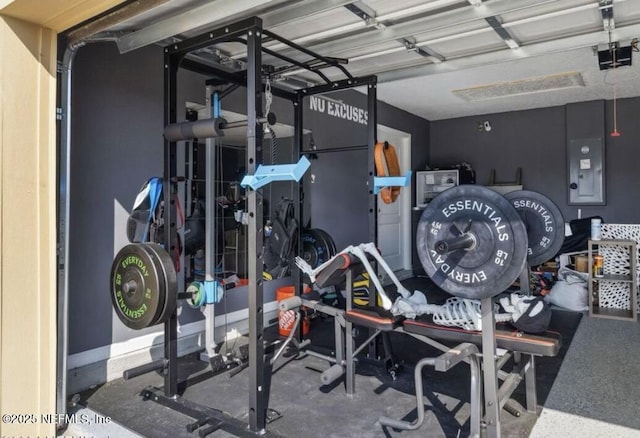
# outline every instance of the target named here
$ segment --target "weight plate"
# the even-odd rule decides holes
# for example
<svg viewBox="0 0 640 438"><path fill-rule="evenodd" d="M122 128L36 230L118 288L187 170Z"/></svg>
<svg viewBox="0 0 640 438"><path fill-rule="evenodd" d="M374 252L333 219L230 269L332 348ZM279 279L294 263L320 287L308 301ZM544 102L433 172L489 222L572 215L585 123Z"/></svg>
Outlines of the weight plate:
<svg viewBox="0 0 640 438"><path fill-rule="evenodd" d="M336 255L338 252L336 247L335 242L333 239L327 232L323 231L324 232L326 233L329 240L331 251L332 257Z"/></svg>
<svg viewBox="0 0 640 438"><path fill-rule="evenodd" d="M162 265L159 262L155 253L149 250L149 243L142 244L142 249L148 253L153 263L157 273L159 280L158 298L158 302L153 320L147 326L147 327L155 325L159 323L159 319L166 305L166 293L164 292L166 289L166 278L162 271L163 269Z"/></svg>
<svg viewBox="0 0 640 438"><path fill-rule="evenodd" d="M154 325L164 321L175 311L177 294L177 282L175 270L169 256L159 244L141 244L137 243L125 246L117 255L112 266L111 277L111 292L112 302L118 316L129 328L140 329Z"/></svg>
<svg viewBox="0 0 640 438"><path fill-rule="evenodd" d="M529 245L527 262L531 266L537 266L553 258L560 249L564 241L564 219L561 212L555 203L545 196L537 192L523 190L507 193L505 197L519 213L526 227Z"/></svg>
<svg viewBox="0 0 640 438"><path fill-rule="evenodd" d="M335 243L330 235L325 231L317 228L313 230L318 234L328 251L329 259L337 254Z"/></svg>
<svg viewBox="0 0 640 438"><path fill-rule="evenodd" d="M141 329L156 324L159 316L163 311L165 294L160 292L165 289L165 279L154 261L154 257L144 248L145 244L133 243L126 246L119 251L113 262L110 277L110 292L113 306L120 320L127 326L133 329Z"/></svg>
<svg viewBox="0 0 640 438"><path fill-rule="evenodd" d="M314 229L304 230L302 238L303 244L303 251L302 258L314 269L331 258L331 249L323 238L323 236Z"/></svg>
<svg viewBox="0 0 640 438"><path fill-rule="evenodd" d="M153 259L159 272L161 273L164 280L164 289L160 289L160 294L163 295L163 306L154 324L158 324L167 320L175 312L177 305L177 276L173 262L170 256L161 245L154 243L147 243L144 247L150 254L153 253Z"/></svg>
<svg viewBox="0 0 640 438"><path fill-rule="evenodd" d="M456 296L473 299L480 299L494 296L506 290L519 276L525 266L527 250L527 232L519 214L503 196L485 187L472 185L461 185L443 191L430 202L423 212L418 225L416 243L420 260L425 271L440 288ZM444 241L455 247L454 240L468 234L472 236L472 247L467 249L461 248L441 254L436 251L436 247Z"/></svg>

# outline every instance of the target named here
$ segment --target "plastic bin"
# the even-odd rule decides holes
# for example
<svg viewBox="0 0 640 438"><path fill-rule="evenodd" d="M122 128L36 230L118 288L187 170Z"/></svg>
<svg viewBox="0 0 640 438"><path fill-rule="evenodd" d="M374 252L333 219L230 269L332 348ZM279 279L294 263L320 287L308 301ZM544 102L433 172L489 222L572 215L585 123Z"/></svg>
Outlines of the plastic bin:
<svg viewBox="0 0 640 438"><path fill-rule="evenodd" d="M283 312L278 310L279 335L288 337L295 323L295 310L290 310ZM289 286L284 286L277 289L276 294L276 300L279 302L295 295L295 287L291 285ZM310 328L310 322L308 317L303 317L301 324L302 335L307 335Z"/></svg>

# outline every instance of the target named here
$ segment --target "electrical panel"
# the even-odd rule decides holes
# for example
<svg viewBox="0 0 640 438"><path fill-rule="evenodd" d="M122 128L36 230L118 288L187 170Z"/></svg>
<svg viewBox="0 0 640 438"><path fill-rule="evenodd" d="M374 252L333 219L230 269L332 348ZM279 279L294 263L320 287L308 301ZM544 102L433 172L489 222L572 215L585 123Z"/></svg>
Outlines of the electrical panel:
<svg viewBox="0 0 640 438"><path fill-rule="evenodd" d="M568 165L568 194L569 204L580 204L605 205L605 176L604 153L604 146L602 138L586 138L584 139L573 139L569 140L567 161Z"/></svg>

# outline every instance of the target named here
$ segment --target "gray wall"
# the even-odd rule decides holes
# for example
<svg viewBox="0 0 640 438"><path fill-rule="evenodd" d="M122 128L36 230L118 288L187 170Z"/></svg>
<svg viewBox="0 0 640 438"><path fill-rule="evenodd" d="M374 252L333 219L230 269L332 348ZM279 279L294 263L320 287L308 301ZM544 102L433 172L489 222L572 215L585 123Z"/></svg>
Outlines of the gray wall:
<svg viewBox="0 0 640 438"><path fill-rule="evenodd" d="M151 176L162 176L163 164L163 53L161 47L151 47L121 56L113 43L89 45L79 50L74 64L72 90L72 137L70 196L69 315L69 354L75 353L121 341L156 330L158 327L135 331L126 328L112 312L109 294L109 272L115 253L127 243L124 233L124 223L115 223L116 203L129 211L142 184ZM185 108L185 101L204 101L203 77L187 72L179 72L178 108ZM200 318L199 313L186 307L179 319L184 324Z"/></svg>
<svg viewBox="0 0 640 438"><path fill-rule="evenodd" d="M109 296L109 272L116 251L126 244L123 217L116 219L114 205L119 204L127 211L131 208L138 190L149 177L162 174L163 82L163 53L160 47L150 47L124 55L119 54L114 43L88 45L79 50L73 69L71 177L70 184L71 212L70 216L69 293L69 353L73 354L129 339L158 329L157 327L135 332L125 328L113 313ZM318 180L306 191L313 227L324 228L333 235L339 247L365 240L367 236L366 152L324 155L312 164L312 171L318 174ZM305 111L305 128L312 130L317 147L334 147L366 144L367 137L364 125L342 120L323 114ZM426 164L428 155L429 125L427 121L379 102L378 123L412 133L412 168L421 169ZM181 70L179 74L178 108L184 108L185 101L204 103L204 85L206 77ZM223 101L223 109L244 112L244 89L240 89ZM331 96L355 106L366 108L366 97L354 90ZM245 306L246 295L228 293L220 308L230 312ZM275 99L274 108L282 122L292 123L293 111L290 103ZM181 325L201 318L200 313L185 306L180 316ZM275 293L265 291L265 300L272 300ZM178 119L183 120L184 114L178 113ZM284 155L289 147L283 146Z"/></svg>
<svg viewBox="0 0 640 438"><path fill-rule="evenodd" d="M161 51L147 50L120 57L115 56L117 52L114 44L96 44L80 49L74 65L72 88L72 113L70 195L69 312L69 353L72 354L127 338L126 329L120 324L113 324L108 279L115 246L114 200L126 208L131 208L136 192L148 177L162 174L162 138L148 133L161 133L163 122L162 99L162 64Z"/></svg>
<svg viewBox="0 0 640 438"><path fill-rule="evenodd" d="M611 101L606 101L606 119L605 132L607 133L605 155L606 175L606 198L607 204L600 209L594 210L594 214L600 214L608 223L623 223L636 224L640 223L640 205L637 201L637 196L640 191L639 167L640 159L640 125L637 120L640 113L640 98L620 99L617 104L617 127L622 136L616 138L610 137L609 133L613 130L613 105Z"/></svg>
<svg viewBox="0 0 640 438"><path fill-rule="evenodd" d="M622 135L616 138L608 136L612 129L612 101L606 101L605 120L601 117L601 102L587 102L547 108L436 121L431 123L430 150L430 166L435 167L465 161L471 164L475 171L478 184L488 184L491 169L496 169L496 182L515 181L516 169L521 166L524 188L546 194L560 207L566 221L577 218L579 208L583 217L601 215L608 223L640 223L640 206L632 199L640 187L637 171L637 164L640 160L640 150L637 146L640 139L640 128L636 120L640 107L640 98L618 100L618 129ZM605 129L606 205L602 206L568 205L566 145L567 138L597 135ZM490 121L492 128L491 132L478 132L477 123L486 120Z"/></svg>
<svg viewBox="0 0 640 438"><path fill-rule="evenodd" d="M312 227L324 229L332 236L338 248L360 243L368 240L368 218L367 151L362 149L353 151L317 154L319 158L312 160L311 169L305 174L305 199L304 224L310 223ZM316 149L321 149L367 145L366 125L334 117L325 112L310 111L310 97L304 100L304 128L311 131L311 135L306 137L303 147L305 151L310 148L309 142L312 135ZM378 123L411 134L412 138L412 169L423 169L427 163L429 135L429 124L426 120L382 102L378 102ZM367 110L367 95L353 90L329 93L325 97ZM223 109L241 113L246 112L246 98L245 89L241 88L222 101ZM293 107L289 102L275 97L272 108L281 123L293 124ZM316 177L312 185L310 178L312 174Z"/></svg>
<svg viewBox="0 0 640 438"><path fill-rule="evenodd" d="M368 217L367 150L318 154L318 159L313 161L309 174L315 174L315 181L312 185L307 177L305 189L309 194L308 203L312 226L324 229L332 235L339 249L351 244L357 244L368 240ZM315 144L318 149L367 144L366 126L350 121L342 120L309 110L308 98L305 107L305 127L312 130ZM421 168L427 163L429 126L427 121L414 115L380 102L378 106L378 123L411 134L412 169ZM347 91L339 93L332 93L327 96L360 108L366 108L366 95L353 91ZM385 141L380 136L378 141Z"/></svg>

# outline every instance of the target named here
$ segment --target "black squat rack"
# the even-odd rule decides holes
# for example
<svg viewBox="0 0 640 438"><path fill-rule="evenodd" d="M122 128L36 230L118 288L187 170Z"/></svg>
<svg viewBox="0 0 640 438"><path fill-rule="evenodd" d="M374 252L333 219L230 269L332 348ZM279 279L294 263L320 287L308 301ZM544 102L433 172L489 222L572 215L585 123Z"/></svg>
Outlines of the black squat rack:
<svg viewBox="0 0 640 438"><path fill-rule="evenodd" d="M254 17L230 25L207 31L199 35L167 46L164 50L164 125L168 126L177 123L177 76L179 67L216 78L222 83L246 87L247 102L246 167L247 175L253 175L262 162L263 122L263 95L265 88L264 77L285 69L300 68L317 75L322 82L318 85L296 89L285 89L274 85L271 89L272 95L292 101L294 111L294 128L293 157L302 155L303 131L303 103L307 96L365 86L367 90L368 184L370 189L368 215L369 242L377 242L377 197L374 193L374 148L377 138L377 80L375 76L353 77L343 65L346 61L322 56L262 28L262 19ZM266 388L263 315L263 212L262 199L257 190L248 189L247 194L248 232L249 324L249 426L214 409L202 406L181 398L178 393L177 364L177 315L176 310L164 323L164 388L160 390L145 389L143 396L197 419L191 426L192 430L205 426L210 430L222 429L239 436L270 435L266 430L269 392ZM164 185L165 219L164 241L169 243L166 249L171 254L175 252L177 212L172 193L176 193L178 181L177 170L176 142L165 139L163 180ZM229 42L244 43L247 49L246 70L231 72L187 55L213 45ZM309 57L309 61L301 62L262 46L264 40L275 40ZM286 62L288 66L269 71L263 63L263 54ZM298 224L302 215L302 183L293 198ZM321 71L327 68L339 69L345 77L339 80L331 80ZM298 270L292 273L297 295L300 295L301 278ZM301 231L299 227L297 239L301 241ZM203 428L201 435L210 434ZM369 302L376 302L375 295Z"/></svg>

